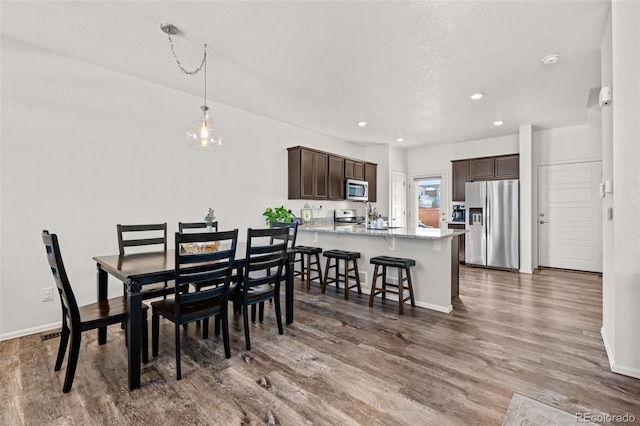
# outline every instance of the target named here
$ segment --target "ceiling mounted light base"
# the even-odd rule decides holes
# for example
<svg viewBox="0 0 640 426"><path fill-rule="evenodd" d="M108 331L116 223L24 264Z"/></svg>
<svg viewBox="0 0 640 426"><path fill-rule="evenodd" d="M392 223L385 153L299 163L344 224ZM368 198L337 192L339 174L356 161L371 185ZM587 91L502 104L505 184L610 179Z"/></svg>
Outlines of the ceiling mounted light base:
<svg viewBox="0 0 640 426"><path fill-rule="evenodd" d="M164 23L160 24L160 29L165 33L170 35L174 35L178 33L178 28L175 26L169 23Z"/></svg>
<svg viewBox="0 0 640 426"><path fill-rule="evenodd" d="M559 59L560 54L550 54L552 55L545 56L542 60L543 64L546 65L551 65L557 63Z"/></svg>

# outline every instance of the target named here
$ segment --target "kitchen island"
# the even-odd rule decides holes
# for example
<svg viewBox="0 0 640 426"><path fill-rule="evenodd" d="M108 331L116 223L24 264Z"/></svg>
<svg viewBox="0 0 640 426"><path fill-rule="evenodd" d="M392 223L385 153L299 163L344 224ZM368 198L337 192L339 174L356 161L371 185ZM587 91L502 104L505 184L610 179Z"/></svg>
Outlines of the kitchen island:
<svg viewBox="0 0 640 426"><path fill-rule="evenodd" d="M451 301L458 296L459 269L458 254L458 237L467 231L459 230L432 228L402 228L368 229L360 225L323 225L302 225L298 227L297 245L317 246L324 250L337 249L361 252L361 257L358 261L362 289L364 293L370 293L373 268L369 261L372 257L384 255L396 257L413 258L417 263L411 270L416 307L417 306L447 313L452 311ZM392 294L386 297L393 300ZM393 277L389 281L394 282Z"/></svg>

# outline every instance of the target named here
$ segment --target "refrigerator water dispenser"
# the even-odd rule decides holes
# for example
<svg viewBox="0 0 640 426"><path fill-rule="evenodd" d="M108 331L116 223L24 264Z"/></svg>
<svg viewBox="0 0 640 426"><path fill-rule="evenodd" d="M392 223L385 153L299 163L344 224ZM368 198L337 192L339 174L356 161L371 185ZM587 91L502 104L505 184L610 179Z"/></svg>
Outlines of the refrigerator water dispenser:
<svg viewBox="0 0 640 426"><path fill-rule="evenodd" d="M482 226L483 224L483 215L482 208L469 208L470 219L470 225L477 225Z"/></svg>

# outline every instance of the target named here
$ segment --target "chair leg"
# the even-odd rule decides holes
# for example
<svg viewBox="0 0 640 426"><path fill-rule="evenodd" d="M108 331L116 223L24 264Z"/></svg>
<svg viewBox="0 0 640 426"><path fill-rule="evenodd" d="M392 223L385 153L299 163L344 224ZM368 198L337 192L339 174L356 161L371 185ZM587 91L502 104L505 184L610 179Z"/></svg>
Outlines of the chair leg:
<svg viewBox="0 0 640 426"><path fill-rule="evenodd" d="M149 360L148 345L148 317L146 308L143 313L142 324L142 362L146 364Z"/></svg>
<svg viewBox="0 0 640 426"><path fill-rule="evenodd" d="M258 318L260 323L262 323L264 320L264 302L260 302L258 306Z"/></svg>
<svg viewBox="0 0 640 426"><path fill-rule="evenodd" d="M158 345L159 335L159 316L155 310L154 310L152 314L152 356L157 358L158 354L158 349L159 343Z"/></svg>
<svg viewBox="0 0 640 426"><path fill-rule="evenodd" d="M344 262L344 276L345 292L344 296L345 300L349 300L349 272L348 274L349 268L349 260L345 259ZM338 263L339 265L339 261L338 259Z"/></svg>
<svg viewBox="0 0 640 426"><path fill-rule="evenodd" d="M223 308L221 315L216 317L216 323L218 323L218 320L221 316L222 329L224 349L225 353L225 356L228 360L231 356L230 349L229 337L228 316L227 309Z"/></svg>
<svg viewBox="0 0 640 426"><path fill-rule="evenodd" d="M323 278L321 282L322 284L321 292L324 294L326 290L328 276L329 274L329 270L330 266L331 258L327 258L325 265L325 273Z"/></svg>
<svg viewBox="0 0 640 426"><path fill-rule="evenodd" d="M307 291L310 291L311 287L311 255L309 254L305 256L307 261L306 264L306 287Z"/></svg>
<svg viewBox="0 0 640 426"><path fill-rule="evenodd" d="M209 318L206 318L202 320L202 327L203 335L203 339L208 339L209 327Z"/></svg>
<svg viewBox="0 0 640 426"><path fill-rule="evenodd" d="M176 368L176 372L177 380L181 380L181 370L180 347L180 327L179 323L176 323L174 329L175 327L175 340Z"/></svg>
<svg viewBox="0 0 640 426"><path fill-rule="evenodd" d="M55 366L53 371L60 371L64 357L66 350L69 338L70 331L66 323L66 320L63 316L63 320L60 340L58 352Z"/></svg>
<svg viewBox="0 0 640 426"><path fill-rule="evenodd" d="M399 311L399 315L403 315L404 299L404 288L402 278L402 268L397 268L398 270L398 291Z"/></svg>
<svg viewBox="0 0 640 426"><path fill-rule="evenodd" d="M219 336L220 334L220 329L221 315L216 315L215 317L214 324L215 330L214 332L216 336Z"/></svg>
<svg viewBox="0 0 640 426"><path fill-rule="evenodd" d="M387 272L387 268L384 264L383 266L382 279L382 299L385 300L386 300L386 288Z"/></svg>
<svg viewBox="0 0 640 426"><path fill-rule="evenodd" d="M315 257L316 260L315 260L318 276L319 282L322 283L323 279L320 263L319 256L316 252Z"/></svg>
<svg viewBox="0 0 640 426"><path fill-rule="evenodd" d="M369 300L369 307L373 307L373 304L376 292L376 286L378 270L379 265L376 264L374 268L373 276L372 281Z"/></svg>
<svg viewBox="0 0 640 426"><path fill-rule="evenodd" d="M78 360L81 338L81 331L71 330L70 337L70 348L68 357L66 373L65 380L63 387L63 393L67 393L71 390L73 382Z"/></svg>
<svg viewBox="0 0 640 426"><path fill-rule="evenodd" d="M357 288L358 294L362 294L361 287L360 279L359 275L358 264L356 259L353 260L354 266L354 271Z"/></svg>
<svg viewBox="0 0 640 426"><path fill-rule="evenodd" d="M274 297L274 303L275 311L279 334L282 335L283 333L283 327L281 315L281 307L279 294L275 294Z"/></svg>
<svg viewBox="0 0 640 426"><path fill-rule="evenodd" d="M254 322L255 322L256 318L256 311L257 307L254 303L254 305L251 305L251 321Z"/></svg>
<svg viewBox="0 0 640 426"><path fill-rule="evenodd" d="M248 306L244 306L243 313L244 330L245 334L245 339L246 349L249 350L251 349L249 333L249 323Z"/></svg>
<svg viewBox="0 0 640 426"><path fill-rule="evenodd" d="M412 283L411 273L409 268L407 268L406 271L408 287L410 296L411 306L414 307L416 306L415 303L413 288Z"/></svg>

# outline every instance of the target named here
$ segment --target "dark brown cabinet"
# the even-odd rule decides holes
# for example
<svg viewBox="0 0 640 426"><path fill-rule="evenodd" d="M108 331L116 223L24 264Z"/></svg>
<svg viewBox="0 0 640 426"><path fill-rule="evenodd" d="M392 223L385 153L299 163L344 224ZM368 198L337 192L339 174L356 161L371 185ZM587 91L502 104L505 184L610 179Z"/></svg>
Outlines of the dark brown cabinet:
<svg viewBox="0 0 640 426"><path fill-rule="evenodd" d="M299 146L288 148L288 199L344 200L344 182L345 178L365 180L369 183L369 201L376 201L377 183L377 165L347 158L325 152ZM347 166L350 170L347 178L346 172Z"/></svg>
<svg viewBox="0 0 640 426"><path fill-rule="evenodd" d="M369 196L368 201L373 202L377 202L377 165L373 163L364 163L364 178L368 183L368 190Z"/></svg>
<svg viewBox="0 0 640 426"><path fill-rule="evenodd" d="M365 163L359 161L348 159L344 159L344 179L350 179L365 180Z"/></svg>
<svg viewBox="0 0 640 426"><path fill-rule="evenodd" d="M479 158L470 160L470 177L471 181L479 181L493 179L494 177L494 158Z"/></svg>
<svg viewBox="0 0 640 426"><path fill-rule="evenodd" d="M329 155L329 188L328 199L333 200L344 200L344 158L332 155Z"/></svg>
<svg viewBox="0 0 640 426"><path fill-rule="evenodd" d="M453 180L452 181L452 201L465 201L465 184L470 181L469 176L469 160L461 160L459 161L452 161Z"/></svg>
<svg viewBox="0 0 640 426"><path fill-rule="evenodd" d="M458 257L459 263L464 264L465 262L465 234L463 234L458 236ZM465 230L465 223L449 223L448 226L449 229L458 229Z"/></svg>
<svg viewBox="0 0 640 426"><path fill-rule="evenodd" d="M477 158L452 161L452 201L465 201L465 182L507 179L519 179L519 154L501 156Z"/></svg>
<svg viewBox="0 0 640 426"><path fill-rule="evenodd" d="M495 178L500 179L519 178L519 155L514 155L495 157Z"/></svg>
<svg viewBox="0 0 640 426"><path fill-rule="evenodd" d="M289 199L328 199L328 154L303 148L297 147L294 149L289 149L288 155L289 159L288 172L289 170L288 195Z"/></svg>

